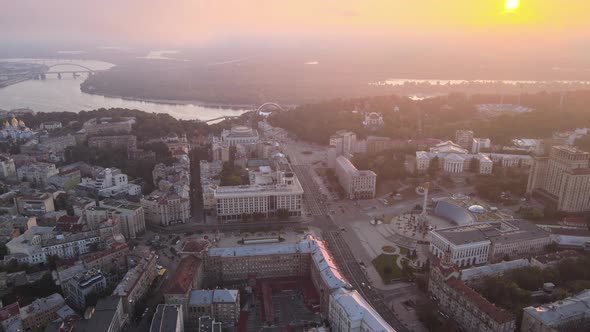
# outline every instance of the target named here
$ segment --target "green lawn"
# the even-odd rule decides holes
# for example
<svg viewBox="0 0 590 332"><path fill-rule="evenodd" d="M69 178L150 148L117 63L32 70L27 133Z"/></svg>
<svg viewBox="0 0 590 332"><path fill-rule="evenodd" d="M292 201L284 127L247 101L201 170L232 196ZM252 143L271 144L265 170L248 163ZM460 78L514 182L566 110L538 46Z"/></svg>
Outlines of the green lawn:
<svg viewBox="0 0 590 332"><path fill-rule="evenodd" d="M400 247L402 246L398 247L400 248L400 254L404 256L408 256L410 253L409 249L404 247Z"/></svg>
<svg viewBox="0 0 590 332"><path fill-rule="evenodd" d="M392 279L396 279L401 277L401 269L397 265L397 260L399 256L395 255L381 254L372 261L373 266L374 265L382 279L385 284L390 284Z"/></svg>

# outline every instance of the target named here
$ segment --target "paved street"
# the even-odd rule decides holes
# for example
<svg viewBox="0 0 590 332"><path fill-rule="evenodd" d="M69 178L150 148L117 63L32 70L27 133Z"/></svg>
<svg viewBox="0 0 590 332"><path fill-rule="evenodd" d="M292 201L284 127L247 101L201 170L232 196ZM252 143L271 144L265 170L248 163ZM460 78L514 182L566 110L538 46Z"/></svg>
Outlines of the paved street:
<svg viewBox="0 0 590 332"><path fill-rule="evenodd" d="M305 205L309 211L313 216L324 216L327 212L325 203L326 199L317 186L313 179L311 172L314 172L312 168L308 165L292 165L293 169L297 176L303 188L304 192L304 201Z"/></svg>

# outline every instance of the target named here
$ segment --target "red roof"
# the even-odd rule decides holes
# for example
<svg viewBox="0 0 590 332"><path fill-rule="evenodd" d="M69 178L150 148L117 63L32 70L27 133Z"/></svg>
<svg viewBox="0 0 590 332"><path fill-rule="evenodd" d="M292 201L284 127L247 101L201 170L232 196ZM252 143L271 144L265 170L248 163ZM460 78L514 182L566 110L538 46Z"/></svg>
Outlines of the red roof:
<svg viewBox="0 0 590 332"><path fill-rule="evenodd" d="M198 253L201 252L207 248L210 244L208 240L204 239L198 239L196 240L190 240L186 242L182 250L184 252Z"/></svg>
<svg viewBox="0 0 590 332"><path fill-rule="evenodd" d="M481 295L469 287L462 281L455 278L451 278L445 282L465 299L466 299L495 321L499 323L505 323L515 319L515 317L510 313L504 310L497 307Z"/></svg>
<svg viewBox="0 0 590 332"><path fill-rule="evenodd" d="M4 321L14 316L19 315L20 315L20 308L18 302L15 302L1 309L0 310L0 321Z"/></svg>
<svg viewBox="0 0 590 332"><path fill-rule="evenodd" d="M187 294L192 287L193 280L195 279L196 275L201 264L201 260L193 256L187 256L182 258L172 278L169 283L167 288L164 294Z"/></svg>

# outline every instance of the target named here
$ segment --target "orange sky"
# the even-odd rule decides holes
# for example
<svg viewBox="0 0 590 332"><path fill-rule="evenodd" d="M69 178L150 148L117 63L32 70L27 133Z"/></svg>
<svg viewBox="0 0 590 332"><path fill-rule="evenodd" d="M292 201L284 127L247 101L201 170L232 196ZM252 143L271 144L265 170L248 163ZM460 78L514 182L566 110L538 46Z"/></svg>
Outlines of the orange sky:
<svg viewBox="0 0 590 332"><path fill-rule="evenodd" d="M105 0L101 1L79 0L0 0L0 38L56 38L61 40L86 38L91 39L179 44L207 42L234 36L315 36L320 38L370 36L377 38L387 38L391 36L442 36L459 39L480 36L507 38L520 38L524 36L560 39L564 38L583 37L590 35L590 0L521 0L520 8L511 14L504 11L504 0L258 0Z"/></svg>

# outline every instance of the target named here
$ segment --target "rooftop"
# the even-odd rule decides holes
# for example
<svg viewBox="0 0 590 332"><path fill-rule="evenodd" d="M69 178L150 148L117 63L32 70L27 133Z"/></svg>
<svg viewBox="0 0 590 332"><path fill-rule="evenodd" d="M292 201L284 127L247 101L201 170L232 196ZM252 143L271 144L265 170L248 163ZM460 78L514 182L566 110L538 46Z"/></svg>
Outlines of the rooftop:
<svg viewBox="0 0 590 332"><path fill-rule="evenodd" d="M192 287L193 280L195 279L196 275L199 271L199 267L201 266L201 259L189 255L181 259L181 260L173 276L168 285L168 288L166 289L165 294L187 294Z"/></svg>
<svg viewBox="0 0 590 332"><path fill-rule="evenodd" d="M590 290L587 289L576 295L557 302L555 302L537 307L531 306L523 309L525 313L530 315L547 325L553 327L555 327L571 319L590 316Z"/></svg>
<svg viewBox="0 0 590 332"><path fill-rule="evenodd" d="M499 263L486 265L465 269L461 271L461 280L466 281L477 279L487 276L503 274L505 272L518 268L525 267L530 265L528 259L516 259L518 260L507 261L503 261Z"/></svg>
<svg viewBox="0 0 590 332"><path fill-rule="evenodd" d="M363 298L357 291L349 291L341 288L334 292L333 296L335 300L344 310L349 318L351 322L359 321L363 322L366 327L367 325L367 330L378 331L395 331Z"/></svg>
<svg viewBox="0 0 590 332"><path fill-rule="evenodd" d="M447 282L447 284L463 297L476 306L484 313L495 321L501 323L508 322L516 318L510 313L502 309L497 307L486 299L481 295L474 290L469 287L462 281L455 278L450 278Z"/></svg>
<svg viewBox="0 0 590 332"><path fill-rule="evenodd" d="M161 332L176 331L179 327L176 325L179 321L179 315L182 315L181 309L180 305L166 304L158 304L157 308L152 321L150 328L150 332Z"/></svg>

